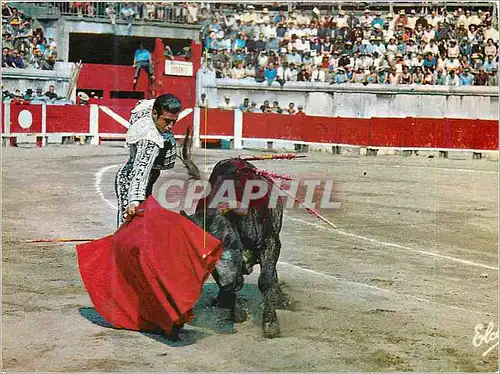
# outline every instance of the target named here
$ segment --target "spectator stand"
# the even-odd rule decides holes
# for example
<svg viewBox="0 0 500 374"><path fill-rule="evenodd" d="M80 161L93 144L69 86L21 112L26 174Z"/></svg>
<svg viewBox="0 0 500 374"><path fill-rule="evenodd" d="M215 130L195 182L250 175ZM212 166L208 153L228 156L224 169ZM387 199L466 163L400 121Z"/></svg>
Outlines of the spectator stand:
<svg viewBox="0 0 500 374"><path fill-rule="evenodd" d="M313 3L305 4L297 3L295 9L262 8L258 10L251 6L231 12L226 9L211 12L209 18L202 22L202 35L209 63L205 68L214 72L216 77L272 83L279 82L281 86L294 81L325 82L333 84L343 84L350 82L369 84L475 85L494 85L498 80L498 12L494 2L444 4L423 2L418 4L374 4L372 8L360 8L360 4L343 3L333 7ZM493 56L492 66L486 62L486 53ZM387 79L391 69L395 69L394 79ZM409 68L402 79L403 66ZM464 77L468 67L470 77ZM245 69L240 66L242 61ZM429 62L424 61L428 56Z"/></svg>

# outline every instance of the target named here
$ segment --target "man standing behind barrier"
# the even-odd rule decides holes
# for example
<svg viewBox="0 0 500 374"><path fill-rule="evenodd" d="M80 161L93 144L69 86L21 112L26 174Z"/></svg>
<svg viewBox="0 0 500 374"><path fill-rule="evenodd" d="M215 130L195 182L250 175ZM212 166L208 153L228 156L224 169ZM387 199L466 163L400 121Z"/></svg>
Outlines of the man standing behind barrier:
<svg viewBox="0 0 500 374"><path fill-rule="evenodd" d="M150 81L152 93L154 97L154 77L152 61L151 55L149 51L145 49L142 43L141 43L135 53L134 58L134 62L133 66L135 70L133 85L133 88L135 91L141 68L143 69L148 73Z"/></svg>
<svg viewBox="0 0 500 374"><path fill-rule="evenodd" d="M115 190L118 201L118 210L117 223L118 227L124 222L127 216L133 217L139 204L152 194L153 186L160 175L160 171L173 168L175 164L176 154L176 142L172 132L173 127L181 110L181 102L177 97L171 94L164 94L155 99L140 101L132 111L129 128L126 137L126 141L130 151L130 155L126 164L120 168L115 179Z"/></svg>

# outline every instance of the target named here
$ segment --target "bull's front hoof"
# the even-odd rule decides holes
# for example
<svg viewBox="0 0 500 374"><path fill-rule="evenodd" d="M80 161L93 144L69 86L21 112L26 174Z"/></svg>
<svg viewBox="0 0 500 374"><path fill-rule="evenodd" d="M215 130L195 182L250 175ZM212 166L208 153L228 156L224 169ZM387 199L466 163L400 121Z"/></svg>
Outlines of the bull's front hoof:
<svg viewBox="0 0 500 374"><path fill-rule="evenodd" d="M263 327L264 337L269 338L276 338L280 336L280 327L278 322L276 321L272 321L274 322L268 322L263 324Z"/></svg>

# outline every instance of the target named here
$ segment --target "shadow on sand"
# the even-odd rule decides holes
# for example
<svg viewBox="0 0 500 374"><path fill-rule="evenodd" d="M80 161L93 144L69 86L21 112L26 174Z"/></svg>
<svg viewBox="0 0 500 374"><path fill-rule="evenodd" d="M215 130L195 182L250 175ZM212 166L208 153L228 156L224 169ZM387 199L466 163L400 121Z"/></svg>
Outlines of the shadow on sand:
<svg viewBox="0 0 500 374"><path fill-rule="evenodd" d="M190 345L213 334L230 334L236 332L236 328L235 323L230 320L230 311L211 306L213 299L217 296L218 288L215 283L208 283L204 285L202 294L194 309L195 318L181 330L179 341L170 341L163 335L145 332L141 332L141 334L162 343L172 347L180 347ZM260 305L262 300L260 292L256 284L246 284L238 294L239 301L248 311L249 318L255 323L260 325L261 317L261 310ZM80 315L92 323L105 328L118 330L105 321L101 315L92 307L80 307L79 310Z"/></svg>

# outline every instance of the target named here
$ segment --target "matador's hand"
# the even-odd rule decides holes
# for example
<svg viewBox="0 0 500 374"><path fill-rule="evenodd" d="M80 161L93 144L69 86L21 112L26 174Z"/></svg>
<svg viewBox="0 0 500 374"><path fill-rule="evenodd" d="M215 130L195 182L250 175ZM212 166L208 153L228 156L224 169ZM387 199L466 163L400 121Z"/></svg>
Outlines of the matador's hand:
<svg viewBox="0 0 500 374"><path fill-rule="evenodd" d="M125 212L127 216L131 218L134 216L135 216L137 208L138 207L140 203L136 201L132 201L134 202L129 203L125 209Z"/></svg>

